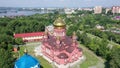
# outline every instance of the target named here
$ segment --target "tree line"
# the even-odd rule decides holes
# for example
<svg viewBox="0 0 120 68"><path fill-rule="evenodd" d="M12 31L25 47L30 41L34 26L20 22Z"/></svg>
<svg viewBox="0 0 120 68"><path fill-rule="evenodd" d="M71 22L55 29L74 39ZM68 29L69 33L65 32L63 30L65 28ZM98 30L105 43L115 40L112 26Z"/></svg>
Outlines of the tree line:
<svg viewBox="0 0 120 68"><path fill-rule="evenodd" d="M119 62L120 58L117 56L120 56L119 50L120 48L119 46L113 46L111 50L111 46L110 48L109 44L108 40L110 40L112 39L113 42L120 43L119 37L120 37L119 35L109 32L101 32L101 31L96 29L95 27L98 23L99 24L105 27L105 29L108 29L112 27L120 27L120 23L117 23L120 21L115 21L111 19L113 17L111 16L110 16L99 14L98 15L90 14L92 12L85 12L85 14L81 14L83 13L81 12L77 14L71 14L69 18L66 14L61 14L59 15L58 13L54 14L55 13L43 14L37 14L29 16L23 16L12 18L4 17L6 18L0 18L0 39L1 37L0 44L0 60L4 62L0 62L0 68L4 68L2 67L5 66L5 68L12 68L15 60L12 53L12 45L18 45L22 43L20 39L14 39L13 36L14 33L20 33L33 32L44 31L45 27L46 26L52 24L54 21L58 16L58 15L62 17L65 21L67 26L66 27L67 31L67 35L71 36L73 31L75 31L77 32L78 40L82 44L91 50L99 56L100 56L106 59L110 65L110 68L119 68L120 66ZM87 33L89 33L93 35L97 36L101 38L101 40L99 39L90 37ZM7 60L5 60L9 57L11 59ZM83 33L78 32L80 31L83 31ZM3 59L1 58L5 57L7 58Z"/></svg>
<svg viewBox="0 0 120 68"><path fill-rule="evenodd" d="M120 68L120 58L117 56L120 56L119 50L120 48L119 43L120 45L120 35L115 33L109 32L111 31L106 31L104 32L96 28L97 23L98 24L102 26L104 26L105 29L118 28L120 27L120 23L117 23L120 21L112 20L112 17L115 17L113 16L111 16L99 14L95 15L96 14L80 14L82 15L73 14L73 17L69 18L66 18L67 24L69 24L68 30L67 31L67 35L72 35L72 32L75 31L77 32L78 40L78 41L86 47L93 51L96 55L100 56L105 59L106 59L106 64L107 62L106 67L109 68ZM111 41L116 43L119 45L110 44L109 41ZM96 37L94 39L92 36L92 35Z"/></svg>
<svg viewBox="0 0 120 68"><path fill-rule="evenodd" d="M14 38L14 34L17 33L24 33L33 32L37 32L41 31L40 32L45 30L45 26L52 24L56 16L53 14L34 14L36 15L26 16L20 16L12 18L8 17L2 18L0 18L0 68L13 68L14 64L16 58L14 56L13 49L13 45L19 45L23 44L23 42L21 38L15 39Z"/></svg>

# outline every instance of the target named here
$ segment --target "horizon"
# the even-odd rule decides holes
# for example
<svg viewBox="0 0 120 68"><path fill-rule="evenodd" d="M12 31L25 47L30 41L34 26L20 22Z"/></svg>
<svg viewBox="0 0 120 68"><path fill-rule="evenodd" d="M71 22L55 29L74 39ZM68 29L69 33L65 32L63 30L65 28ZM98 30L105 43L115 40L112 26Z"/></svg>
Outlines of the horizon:
<svg viewBox="0 0 120 68"><path fill-rule="evenodd" d="M9 7L5 6L5 7L0 6L0 8L94 8L96 6L86 7ZM113 6L106 7L100 6L103 8L112 8ZM99 6L98 4L97 6Z"/></svg>

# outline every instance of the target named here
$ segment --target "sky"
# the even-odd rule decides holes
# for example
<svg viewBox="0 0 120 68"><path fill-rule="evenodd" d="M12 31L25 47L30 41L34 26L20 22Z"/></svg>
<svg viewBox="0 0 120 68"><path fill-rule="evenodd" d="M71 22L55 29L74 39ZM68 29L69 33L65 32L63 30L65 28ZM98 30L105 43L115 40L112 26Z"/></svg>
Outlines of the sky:
<svg viewBox="0 0 120 68"><path fill-rule="evenodd" d="M116 6L120 6L120 0L0 0L0 7L89 7L100 6L107 7Z"/></svg>

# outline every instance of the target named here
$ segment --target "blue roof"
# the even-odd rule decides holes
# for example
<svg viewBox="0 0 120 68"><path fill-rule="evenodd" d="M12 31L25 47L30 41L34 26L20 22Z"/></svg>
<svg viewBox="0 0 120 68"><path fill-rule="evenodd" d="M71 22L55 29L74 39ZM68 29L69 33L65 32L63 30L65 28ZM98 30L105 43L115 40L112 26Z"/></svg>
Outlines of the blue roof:
<svg viewBox="0 0 120 68"><path fill-rule="evenodd" d="M18 59L15 63L15 64L14 68L40 68L40 65L38 61L33 57L27 54L24 54L23 56Z"/></svg>

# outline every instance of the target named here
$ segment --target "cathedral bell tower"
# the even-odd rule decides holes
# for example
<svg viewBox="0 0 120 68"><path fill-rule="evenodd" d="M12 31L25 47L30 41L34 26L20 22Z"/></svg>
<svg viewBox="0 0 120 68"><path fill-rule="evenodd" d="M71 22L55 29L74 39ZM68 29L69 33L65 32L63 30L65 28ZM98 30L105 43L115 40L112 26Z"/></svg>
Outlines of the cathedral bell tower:
<svg viewBox="0 0 120 68"><path fill-rule="evenodd" d="M45 31L45 33L44 38L46 42L48 38L48 31Z"/></svg>
<svg viewBox="0 0 120 68"><path fill-rule="evenodd" d="M59 18L55 20L53 24L54 26L54 33L53 33L56 38L58 36L62 38L67 35L66 34L66 32L65 34L66 30L66 25L64 21L59 17Z"/></svg>
<svg viewBox="0 0 120 68"><path fill-rule="evenodd" d="M72 37L72 43L74 47L77 40L77 37L75 32L74 30Z"/></svg>

